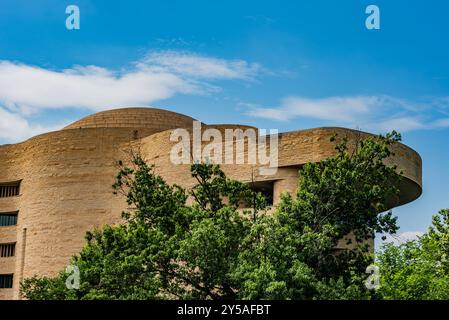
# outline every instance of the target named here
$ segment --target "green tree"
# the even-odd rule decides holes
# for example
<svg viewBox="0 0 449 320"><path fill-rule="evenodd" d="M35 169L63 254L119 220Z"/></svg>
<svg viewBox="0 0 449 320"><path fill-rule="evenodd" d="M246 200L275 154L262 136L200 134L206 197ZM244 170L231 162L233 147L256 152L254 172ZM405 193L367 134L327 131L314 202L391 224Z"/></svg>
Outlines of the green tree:
<svg viewBox="0 0 449 320"><path fill-rule="evenodd" d="M392 155L390 146L400 140L400 135L394 132L385 136L372 137L357 141L354 147L350 150L347 139L343 139L336 145L337 155L318 163L308 163L300 170L299 188L295 197L285 194L278 208L272 216L259 219L243 242L244 249L239 258L236 274L242 284L241 297L252 299L261 298L321 299L350 299L370 297L363 284L366 277L365 270L373 260L366 242L377 232L395 233L398 228L396 221L391 212L383 213L389 200L397 198L400 177L395 166L385 166L385 160ZM356 236L351 250L336 252L335 248L340 239L352 232Z"/></svg>
<svg viewBox="0 0 449 320"><path fill-rule="evenodd" d="M377 257L378 262L380 269L381 280L379 292L384 299L419 300L436 299L449 299L449 262L448 258L449 250L449 209L440 210L439 214L433 217L432 225L426 233L417 240L411 241L398 245L391 243L385 245Z"/></svg>
<svg viewBox="0 0 449 320"><path fill-rule="evenodd" d="M191 165L191 175L196 181L195 187L188 191L176 185L170 186L138 155L133 156L131 168L120 163L120 169L113 187L116 193L124 195L131 209L123 213L124 223L87 233L87 245L71 260L80 270L80 289L68 290L64 285L67 274L62 272L55 278L31 278L24 281L21 287L22 294L29 299L283 299L355 299L370 298L371 294L363 285L366 267L373 261L366 242L377 232L393 232L397 230L396 219L389 213L383 214L387 203L397 196L399 177L396 168L385 165L385 160L391 155L390 146L401 138L394 132L386 136L377 136L359 140L350 148L346 139L335 139L337 155L319 163L310 163L301 168L297 195L283 195L280 205L268 214L264 197L250 189L250 185L227 178L219 166L208 163ZM351 232L355 235L353 249L336 251L337 242ZM250 209L240 210L245 203ZM189 196L193 204L187 204Z"/></svg>
<svg viewBox="0 0 449 320"><path fill-rule="evenodd" d="M133 209L123 213L125 224L114 226L107 226L102 229L86 233L87 244L80 253L72 258L72 263L80 268L81 284L79 290L67 290L63 284L67 274L63 273L53 279L36 277L23 281L22 292L27 298L34 299L60 298L91 299L168 299L179 298L203 299L236 298L238 286L230 276L238 258L241 237L249 232L251 219L246 218L247 211L241 213L238 209L240 201L253 202L256 209L263 207L263 198L258 194L254 194L246 184L228 179L218 166L210 164L194 164L191 168L192 177L198 182L189 193L178 186L168 186L161 177L154 174L154 168L148 165L138 154L133 159L133 168L126 167L122 164L113 187L116 193L125 195L128 203ZM186 202L189 194L195 200L193 205L187 207Z"/></svg>

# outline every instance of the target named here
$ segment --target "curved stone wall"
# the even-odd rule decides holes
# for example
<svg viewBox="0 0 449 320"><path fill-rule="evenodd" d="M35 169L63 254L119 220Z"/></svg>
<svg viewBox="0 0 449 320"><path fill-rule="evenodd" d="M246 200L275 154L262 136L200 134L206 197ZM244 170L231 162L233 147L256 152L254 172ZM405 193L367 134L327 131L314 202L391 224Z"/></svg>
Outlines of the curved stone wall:
<svg viewBox="0 0 449 320"><path fill-rule="evenodd" d="M158 109L133 108L108 111L89 116L59 131L40 135L18 144L0 146L0 183L21 180L20 195L7 198L0 198L0 213L19 211L17 226L0 227L0 243L16 242L16 253L14 257L0 258L0 274L14 274L14 284L12 289L0 289L0 299L20 298L18 293L19 283L22 279L36 275L54 275L68 264L71 256L83 246L85 232L106 224L119 223L121 211L126 208L126 200L112 194L112 186L117 172L116 160L127 160L126 150L138 146L148 161L155 164L157 173L163 176L168 182L188 187L194 183L189 174L189 165L173 165L168 155L175 142L169 141L171 129L182 127L191 129L193 118ZM328 139L335 133L352 138L365 133L339 128L322 128L308 130L288 132L279 137L279 169L276 175L268 178L254 174L260 165L222 165L223 170L232 178L244 181L256 181L269 180L273 182L274 204L278 201L281 191L293 192L296 187L298 167L309 161L319 161L335 153L334 146ZM403 170L408 182L402 188L403 197L400 204L415 200L421 194L421 159L417 153L404 145L397 145L396 156L391 160ZM222 132L227 128L244 130L251 127L236 125L210 125L203 128L215 128Z"/></svg>
<svg viewBox="0 0 449 320"><path fill-rule="evenodd" d="M367 137L368 133L342 128L317 128L283 133L279 135L278 148L279 170L274 176L262 176L258 174L260 164L253 165L247 164L234 165L222 164L221 166L229 177L248 182L254 180L258 181L269 180L275 181L280 180L286 180L285 175L292 176L292 170L297 173L298 169L307 162L318 162L336 154L335 143L330 141L331 137L336 135L341 138L346 137L349 141L349 148L352 142ZM177 142L170 141L171 131L164 131L139 140L139 147L150 163L154 164L159 171L169 183L175 183L187 186L192 186L196 182L189 176L189 165L173 165L170 159L170 151ZM422 160L417 152L403 144L397 143L392 148L395 155L388 160L388 164L395 164L403 173L404 180L401 189L399 202L394 204L394 206L402 205L412 201L419 197L422 192ZM243 130L250 128L246 126L208 125L202 127L203 131L209 128L216 128L221 131L228 128L235 129L239 128ZM290 181L285 190L291 192L295 189ZM247 144L245 140L245 159L247 159ZM209 143L203 141L203 147ZM282 184L287 182L278 182ZM277 199L278 195L274 194Z"/></svg>
<svg viewBox="0 0 449 320"><path fill-rule="evenodd" d="M68 129L91 128L116 128L120 127L135 128L143 128L152 129L152 133L175 128L191 127L194 119L188 116L165 110L154 108L125 108L126 112L123 111L124 109L109 110L90 115L71 124L64 128L64 130Z"/></svg>

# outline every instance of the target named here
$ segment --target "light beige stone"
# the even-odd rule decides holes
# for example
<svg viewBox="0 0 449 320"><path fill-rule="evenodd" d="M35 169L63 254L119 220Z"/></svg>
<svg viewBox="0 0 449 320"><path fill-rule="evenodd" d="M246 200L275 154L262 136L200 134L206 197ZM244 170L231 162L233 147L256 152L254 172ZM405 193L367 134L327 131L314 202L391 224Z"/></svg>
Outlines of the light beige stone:
<svg viewBox="0 0 449 320"><path fill-rule="evenodd" d="M67 266L71 256L79 251L85 243L85 232L101 226L120 222L120 214L126 207L125 199L112 193L112 187L117 171L116 160L127 160L126 150L138 147L149 162L155 165L156 173L164 177L168 183L175 183L185 187L193 186L194 180L190 177L188 165L173 165L168 155L175 142L169 142L171 129L180 128L191 129L193 118L164 110L145 108L125 108L98 113L80 120L59 131L43 134L17 144L0 146L0 183L21 180L20 195L8 198L0 198L0 213L19 210L17 226L0 227L0 243L16 242L16 257L0 258L0 274L14 273L14 284L12 289L0 289L0 299L19 299L19 284L22 279L35 275L52 276ZM278 203L281 192L294 192L297 187L298 169L304 164L311 161L319 161L335 154L334 144L328 140L336 133L353 141L368 134L342 128L318 128L284 133L279 136L279 171L269 178L258 175L258 165L222 165L223 169L229 177L247 182L254 181L272 180L274 189L274 203ZM396 154L390 161L403 170L404 179L397 205L405 204L419 197L422 189L421 158L415 151L402 144L393 147ZM216 128L222 132L226 128L250 128L238 125L210 125L202 128Z"/></svg>

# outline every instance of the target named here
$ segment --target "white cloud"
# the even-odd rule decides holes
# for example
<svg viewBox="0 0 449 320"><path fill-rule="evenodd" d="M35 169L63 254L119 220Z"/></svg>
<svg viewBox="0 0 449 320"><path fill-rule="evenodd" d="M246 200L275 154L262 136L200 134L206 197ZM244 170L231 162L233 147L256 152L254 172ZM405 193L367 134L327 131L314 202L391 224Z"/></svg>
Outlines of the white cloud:
<svg viewBox="0 0 449 320"><path fill-rule="evenodd" d="M188 54L172 51L151 53L149 54L137 65L143 69L152 69L156 71L160 70L171 73L198 79L243 79L247 80L251 79L261 70L261 66L257 64L251 64L242 60L228 60L220 59L193 54Z"/></svg>
<svg viewBox="0 0 449 320"><path fill-rule="evenodd" d="M369 113L370 107L374 106L378 99L374 97L333 97L318 99L313 99L302 97L294 97L296 96L283 99L279 108L269 108L253 107L247 114L254 116L285 121L290 119L299 117L346 122L352 122L357 116Z"/></svg>
<svg viewBox="0 0 449 320"><path fill-rule="evenodd" d="M391 242L397 245L405 243L409 241L416 240L423 235L423 232L417 231L406 231L408 232L404 232L397 234L389 235L391 234L385 234L386 239L380 241L380 244L391 243Z"/></svg>
<svg viewBox="0 0 449 320"><path fill-rule="evenodd" d="M61 70L52 70L30 65L8 61L0 61L0 139L14 141L42 132L47 129L31 123L27 119L32 114L47 109L82 108L97 111L117 107L133 105L149 105L156 101L169 98L177 94L204 94L215 92L221 88L215 82L222 80L250 80L255 78L260 69L259 65L240 60L226 60L185 52L163 51L150 53L139 61L133 63L131 68L119 70L112 70L93 65L85 66L75 66L69 69Z"/></svg>
<svg viewBox="0 0 449 320"><path fill-rule="evenodd" d="M178 92L190 92L194 91L194 86L173 74L161 72L145 72L141 70L136 70L119 75L115 75L108 70L93 66L59 71L48 70L36 67L8 62L0 62L0 101L7 107L11 109L28 110L35 110L53 108L79 107L99 110L118 105L137 105L169 97Z"/></svg>
<svg viewBox="0 0 449 320"><path fill-rule="evenodd" d="M449 118L442 118L444 119L440 119L436 121L435 122L435 126L438 127L449 127Z"/></svg>
<svg viewBox="0 0 449 320"><path fill-rule="evenodd" d="M363 130L378 131L382 132L394 130L401 132L422 129L432 129L436 128L449 127L449 119L440 119L430 116L434 102L430 101L419 103L409 101L402 99L383 95L378 96L336 96L321 98L310 98L298 96L294 96L288 97L282 100L279 106L275 107L266 107L249 104L245 104L248 108L246 114L250 116L282 121L287 121L297 119L312 119L321 121L323 125L340 126L359 128Z"/></svg>
<svg viewBox="0 0 449 320"><path fill-rule="evenodd" d="M56 108L77 107L100 110L116 106L137 105L143 105L171 97L178 93L199 94L217 90L216 86L205 81L239 79L248 80L255 76L259 68L257 64L251 64L241 60L226 60L186 53L181 53L169 51L148 54L142 61L135 62L131 70L116 71L94 66L76 66L70 69L62 70L50 70L38 67L7 61L0 61L0 103L12 110L32 111L41 109Z"/></svg>
<svg viewBox="0 0 449 320"><path fill-rule="evenodd" d="M18 114L12 113L0 107L0 136L1 140L12 141L16 141L25 139L32 136L46 132L57 130L64 126L66 124L62 124L49 126L34 125L29 123L25 118Z"/></svg>
<svg viewBox="0 0 449 320"><path fill-rule="evenodd" d="M376 129L383 131L390 131L395 130L399 132L403 132L421 129L425 129L425 125L421 122L419 118L409 117L400 117L384 120L377 124L368 124L368 128Z"/></svg>

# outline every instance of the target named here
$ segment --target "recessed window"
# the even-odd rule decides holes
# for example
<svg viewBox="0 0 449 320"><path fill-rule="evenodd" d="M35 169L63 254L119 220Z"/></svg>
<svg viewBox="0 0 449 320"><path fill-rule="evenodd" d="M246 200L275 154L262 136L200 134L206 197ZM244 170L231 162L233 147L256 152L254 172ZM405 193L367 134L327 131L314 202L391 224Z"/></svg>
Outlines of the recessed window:
<svg viewBox="0 0 449 320"><path fill-rule="evenodd" d="M0 183L0 198L12 197L17 196L19 195L20 187L20 181L15 181L17 182Z"/></svg>
<svg viewBox="0 0 449 320"><path fill-rule="evenodd" d="M9 243L7 244L0 244L0 258L7 257L11 257L15 256L15 243Z"/></svg>
<svg viewBox="0 0 449 320"><path fill-rule="evenodd" d="M5 288L12 288L13 286L13 274L0 274L0 289Z"/></svg>
<svg viewBox="0 0 449 320"><path fill-rule="evenodd" d="M254 181L256 182L252 182L248 183L250 187L253 191L261 193L265 198L266 202L266 206L269 207L273 205L273 197L274 181ZM252 205L247 203L246 205L245 203L245 207L250 208L252 207Z"/></svg>
<svg viewBox="0 0 449 320"><path fill-rule="evenodd" d="M5 226L10 226L17 225L17 222L18 212L11 212L7 213L0 213L0 227Z"/></svg>

